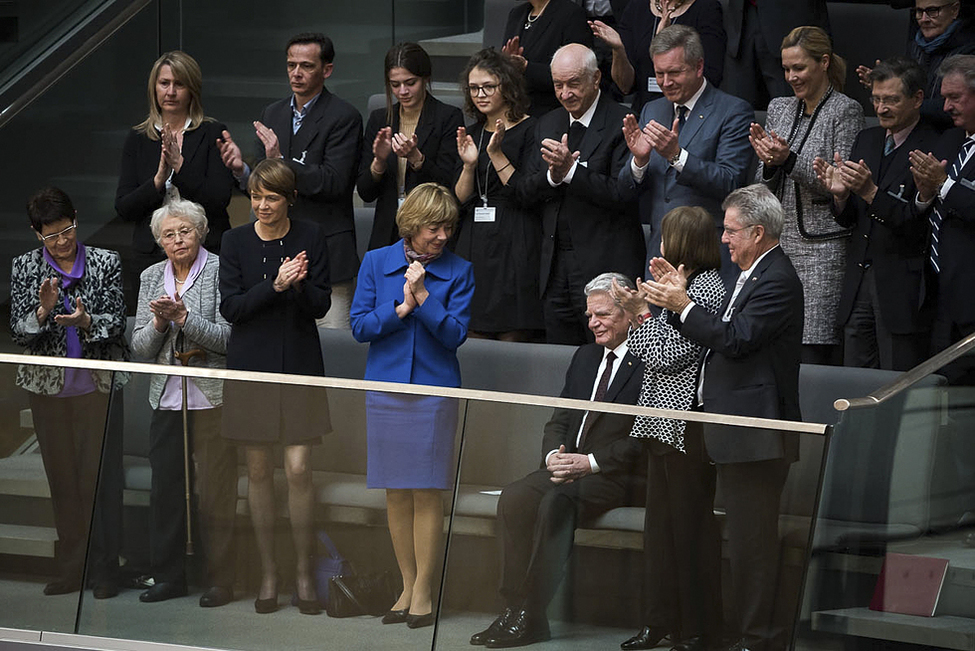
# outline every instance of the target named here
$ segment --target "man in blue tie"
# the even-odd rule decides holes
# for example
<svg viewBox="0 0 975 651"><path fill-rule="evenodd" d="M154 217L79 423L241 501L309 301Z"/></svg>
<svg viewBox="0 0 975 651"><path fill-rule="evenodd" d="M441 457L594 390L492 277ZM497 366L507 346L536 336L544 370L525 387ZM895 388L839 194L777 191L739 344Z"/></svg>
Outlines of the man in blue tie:
<svg viewBox="0 0 975 651"><path fill-rule="evenodd" d="M945 112L950 115L955 126L944 133L930 154L917 149L910 154L911 169L918 191L914 205L918 213L927 217L931 226L929 261L932 272L937 275L937 310L932 335L932 352L937 352L975 331L975 301L970 300L975 278L975 55L957 55L946 59L939 69ZM968 361L943 370L951 383L968 385L975 385L975 367Z"/></svg>

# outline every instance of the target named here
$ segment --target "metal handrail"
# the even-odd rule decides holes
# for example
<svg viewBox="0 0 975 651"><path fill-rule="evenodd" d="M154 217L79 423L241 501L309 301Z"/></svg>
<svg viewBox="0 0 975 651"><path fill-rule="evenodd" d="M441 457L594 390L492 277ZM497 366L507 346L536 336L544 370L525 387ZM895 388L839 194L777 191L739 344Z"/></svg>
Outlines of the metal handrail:
<svg viewBox="0 0 975 651"><path fill-rule="evenodd" d="M489 402L594 411L626 415L668 418L694 422L732 425L750 428L767 429L824 436L830 426L825 424L678 410L661 409L614 403L494 391L440 387L435 386L277 373L194 367L171 366L145 363L82 359L71 359L70 363L63 357L40 356L0 353L0 363L79 368L107 371L166 375L316 387L443 397Z"/></svg>
<svg viewBox="0 0 975 651"><path fill-rule="evenodd" d="M0 129L49 89L145 7L153 0L133 0L80 44L58 60L54 67L19 95L7 106L0 110ZM53 55L70 40L76 37L98 17L118 3L109 1L85 17L36 57L31 66L0 89L0 95L8 91L41 62Z"/></svg>
<svg viewBox="0 0 975 651"><path fill-rule="evenodd" d="M834 403L834 408L839 411L843 411L853 408L877 405L904 391L931 374L975 348L975 332L910 370L904 373L895 380L864 397L856 398L845 398L837 399Z"/></svg>

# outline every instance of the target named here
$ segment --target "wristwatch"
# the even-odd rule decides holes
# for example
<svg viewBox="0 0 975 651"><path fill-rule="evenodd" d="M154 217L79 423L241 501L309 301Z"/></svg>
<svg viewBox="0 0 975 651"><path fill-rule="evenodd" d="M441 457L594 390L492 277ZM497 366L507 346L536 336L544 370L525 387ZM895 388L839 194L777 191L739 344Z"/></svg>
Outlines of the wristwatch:
<svg viewBox="0 0 975 651"><path fill-rule="evenodd" d="M679 148L677 153L667 161L670 166L675 166L679 161L683 149Z"/></svg>

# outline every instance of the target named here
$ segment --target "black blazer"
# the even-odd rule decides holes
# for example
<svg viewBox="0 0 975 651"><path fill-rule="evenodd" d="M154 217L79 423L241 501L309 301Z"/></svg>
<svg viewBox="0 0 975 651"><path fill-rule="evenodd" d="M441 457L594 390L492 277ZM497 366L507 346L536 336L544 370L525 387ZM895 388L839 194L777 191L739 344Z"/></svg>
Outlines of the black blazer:
<svg viewBox="0 0 975 651"><path fill-rule="evenodd" d="M780 247L775 247L760 261L737 298L731 320L721 320L733 294L729 292L718 314L713 314L701 307L692 307L682 325L676 314L670 321L685 337L704 346L704 368L703 405L706 412L776 419L800 420L798 381L803 320L803 288L791 262ZM798 435L774 430L745 430L739 427L716 424L704 424L705 445L710 458L717 463L749 462L780 458L792 461L798 459Z"/></svg>
<svg viewBox="0 0 975 651"><path fill-rule="evenodd" d="M523 29L532 8L529 2L519 3L509 12L504 34L504 40L499 47L515 36L521 36L521 45L524 49L523 55L527 62L525 76L530 102L529 114L538 117L549 111L560 107L553 88L550 66L552 56L561 46L571 43L581 43L589 48L593 48L593 36L588 24L585 10L570 0L551 0L542 13L527 31Z"/></svg>
<svg viewBox="0 0 975 651"><path fill-rule="evenodd" d="M204 244L208 250L219 253L222 234L231 227L227 210L234 184L232 173L223 164L215 141L226 127L221 123L207 120L197 128L184 134L182 149L184 161L179 173L173 175L172 182L179 191L182 198L201 204L205 210L209 226L209 233ZM122 219L136 224L133 234L133 248L140 253L152 253L158 249L150 230L151 212L162 206L166 190L156 190L153 180L158 168L161 152L161 140L154 141L134 129L129 131L124 144L115 203L116 212Z"/></svg>
<svg viewBox="0 0 975 651"><path fill-rule="evenodd" d="M545 426L541 452L543 469L545 456L563 444L569 452L593 454L602 474L625 480L628 476L642 474L644 466L641 457L643 445L640 441L629 436L635 417L608 413L590 412L587 433L581 450L576 450L576 440L585 411L558 408ZM587 344L578 348L571 361L560 397L585 400L590 400L598 369L606 350L599 344ZM615 362L619 367L606 393L606 401L621 404L635 405L639 396L644 372L643 362L628 352L622 359Z"/></svg>
<svg viewBox="0 0 975 651"><path fill-rule="evenodd" d="M456 136L457 129L465 124L460 109L441 102L428 93L415 130L418 146L425 158L422 168L414 172L408 165L405 176L405 190L407 194L418 185L427 182L436 182L452 190L462 164L457 153ZM375 217L369 244L370 250L390 245L400 239L395 220L398 204L397 171L397 157L392 152L387 160L385 174L377 181L373 179L370 168L373 158L372 147L378 130L390 125L395 133L399 130L399 102L393 106L392 124L387 124L385 108L376 109L370 116L365 129L358 178L356 184L359 194L364 202L376 201Z"/></svg>
<svg viewBox="0 0 975 651"><path fill-rule="evenodd" d="M855 298L866 267L873 266L877 275L877 292L881 316L892 334L910 334L925 329L928 320L921 310L925 295L925 275L929 222L912 210L916 191L907 154L913 150L931 151L939 133L921 121L885 163L883 153L886 129L879 127L868 128L859 133L851 149L850 160L863 160L870 169L879 191L870 205L854 194L849 197L842 213L833 216L842 227L854 229L847 249L847 263L837 317L838 325L843 326L849 319Z"/></svg>
<svg viewBox="0 0 975 651"><path fill-rule="evenodd" d="M782 41L792 29L798 26L818 26L830 32L826 0L773 1L760 1L755 5L759 13L761 31L770 52L778 59ZM726 0L725 10L728 52L729 56L737 58L741 51L745 7L749 0Z"/></svg>
<svg viewBox="0 0 975 651"><path fill-rule="evenodd" d="M942 221L938 246L940 271L938 303L947 305L949 317L953 323L967 325L975 324L975 302L971 297L975 281L975 155L961 170L960 181L954 183L941 204ZM933 154L941 160L947 160L949 168L956 161L965 138L964 129L956 127L948 130L940 137L933 150ZM931 207L923 215L928 218Z"/></svg>
<svg viewBox="0 0 975 651"><path fill-rule="evenodd" d="M633 278L644 275L645 242L634 199L636 191L617 182L617 177L629 154L621 129L626 110L604 93L600 97L591 122L579 146L580 158L571 183L551 187L547 180L548 167L540 155L541 141L547 137L559 141L568 130L569 114L562 107L539 118L535 142L539 144L529 162L529 172L521 187L527 199L544 200L540 207L543 230L540 273L540 292L544 294L552 267L556 244L556 228L560 212L568 217L573 245L582 276L587 280L604 272L616 271Z"/></svg>
<svg viewBox="0 0 975 651"><path fill-rule="evenodd" d="M272 286L281 262L271 259L270 248L258 237L251 222L229 230L224 236L219 271L220 313L231 325L231 333L227 348L227 367L233 369L313 375L325 375L316 319L323 317L331 306L326 238L316 223L292 219L290 231L272 249L277 258L294 257L302 250L306 251L309 265L308 274L299 291L293 288L277 293Z"/></svg>
<svg viewBox="0 0 975 651"><path fill-rule="evenodd" d="M359 263L356 247L352 198L361 148L362 122L359 112L351 105L323 88L322 93L308 112L298 132L292 135L292 112L290 96L266 107L259 120L277 134L282 156L296 174L298 198L289 211L290 218L317 222L327 239L331 282L350 281L357 274ZM258 160L264 159L264 147L259 146Z"/></svg>

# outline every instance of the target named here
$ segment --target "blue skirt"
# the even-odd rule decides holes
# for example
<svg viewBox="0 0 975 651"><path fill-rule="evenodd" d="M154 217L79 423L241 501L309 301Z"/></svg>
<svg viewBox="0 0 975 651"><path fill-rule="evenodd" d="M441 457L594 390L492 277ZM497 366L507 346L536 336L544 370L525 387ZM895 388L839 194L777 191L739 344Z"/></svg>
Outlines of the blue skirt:
<svg viewBox="0 0 975 651"><path fill-rule="evenodd" d="M375 392L368 392L366 396L367 428L367 487L387 489L433 489L448 490L452 488L456 472L454 449L458 418L458 405L456 399Z"/></svg>

